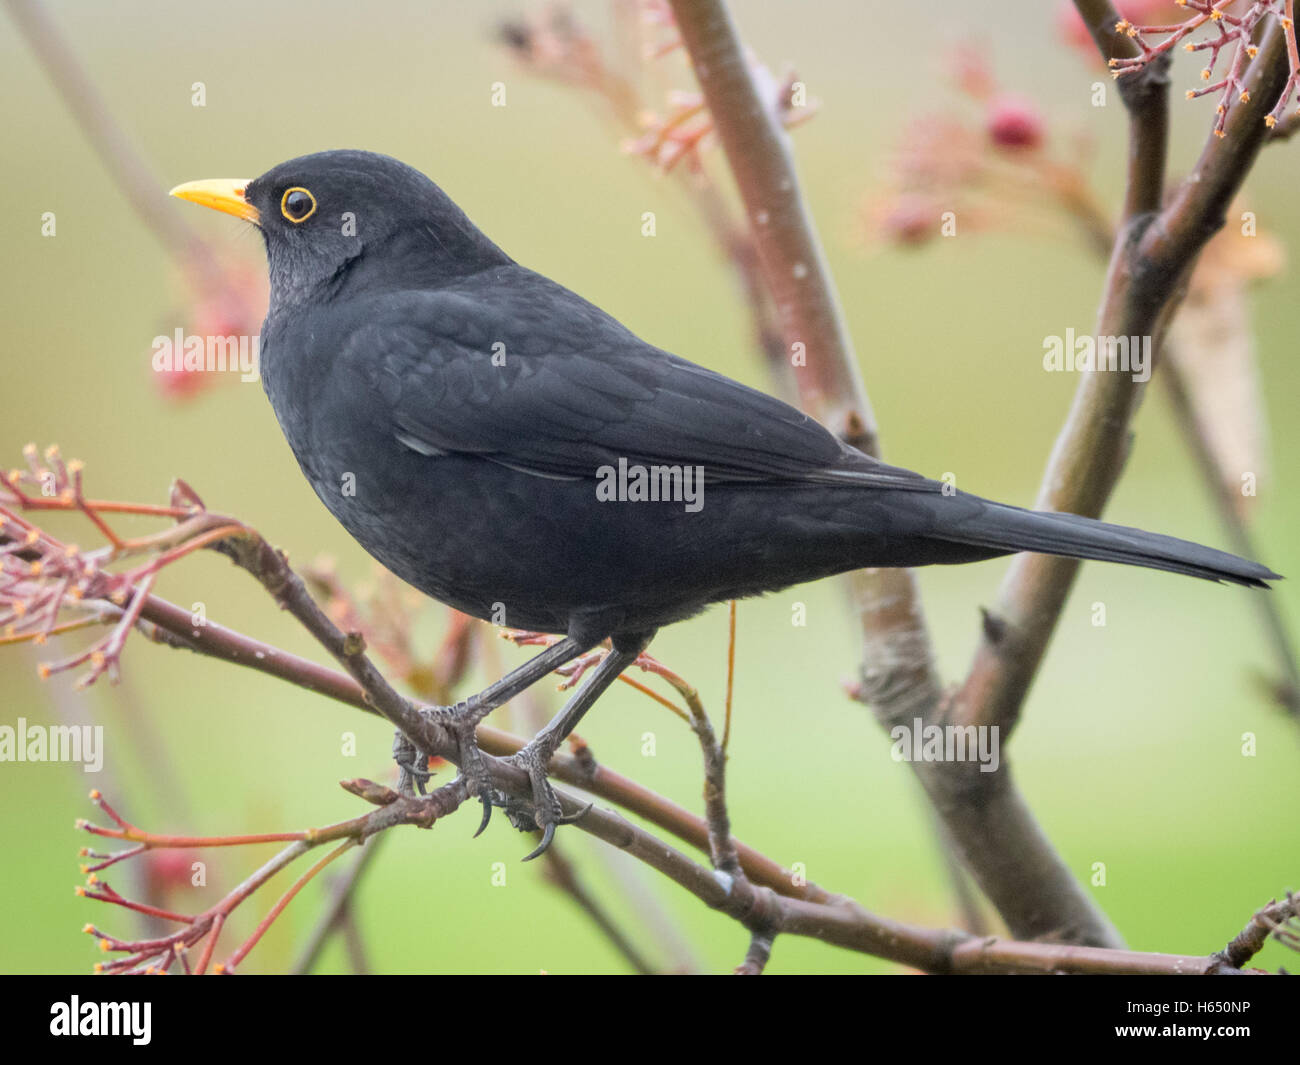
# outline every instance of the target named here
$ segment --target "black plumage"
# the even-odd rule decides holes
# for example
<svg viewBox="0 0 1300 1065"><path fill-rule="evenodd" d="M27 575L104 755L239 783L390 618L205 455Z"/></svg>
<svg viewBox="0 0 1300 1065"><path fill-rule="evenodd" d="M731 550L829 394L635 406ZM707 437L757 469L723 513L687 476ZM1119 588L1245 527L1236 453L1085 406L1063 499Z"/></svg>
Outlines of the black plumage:
<svg viewBox="0 0 1300 1065"><path fill-rule="evenodd" d="M658 627L693 615L712 602L770 591L855 568L967 562L1023 550L1121 562L1258 587L1277 576L1261 565L1194 543L1070 515L1031 512L949 490L936 481L871 459L779 400L653 346L568 289L510 260L433 182L393 158L335 150L284 162L218 203L188 196L257 221L267 246L272 293L261 344L263 383L293 452L319 497L362 546L403 580L464 612L510 626L566 634L582 649L613 636L616 648L641 648ZM628 468L664 466L703 471L701 503L602 500L597 493L602 470L617 469L621 460Z"/></svg>

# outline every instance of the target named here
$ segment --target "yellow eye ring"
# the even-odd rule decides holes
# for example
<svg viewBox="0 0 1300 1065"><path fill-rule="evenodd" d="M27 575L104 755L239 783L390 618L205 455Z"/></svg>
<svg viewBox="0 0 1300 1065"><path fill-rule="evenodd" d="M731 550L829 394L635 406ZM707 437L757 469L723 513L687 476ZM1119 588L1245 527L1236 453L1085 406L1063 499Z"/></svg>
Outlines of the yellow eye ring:
<svg viewBox="0 0 1300 1065"><path fill-rule="evenodd" d="M296 186L286 189L282 196L280 208L284 218L295 224L299 224L305 221L313 215L317 208L317 202L313 194L305 188ZM289 201L293 196L293 203Z"/></svg>

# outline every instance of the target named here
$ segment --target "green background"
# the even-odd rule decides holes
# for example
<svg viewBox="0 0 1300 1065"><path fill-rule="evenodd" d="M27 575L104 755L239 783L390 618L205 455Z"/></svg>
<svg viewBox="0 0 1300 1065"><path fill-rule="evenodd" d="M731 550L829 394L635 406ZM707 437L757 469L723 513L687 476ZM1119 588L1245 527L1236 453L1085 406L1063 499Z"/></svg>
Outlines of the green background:
<svg viewBox="0 0 1300 1065"><path fill-rule="evenodd" d="M491 41L491 26L516 3L226 3L52 3L51 10L121 123L156 170L159 196L180 180L256 173L303 151L355 146L391 153L430 174L514 257L579 291L656 344L768 388L731 275L676 186L628 155L582 93L522 74ZM888 154L921 114L975 114L947 83L945 49L972 38L989 54L1004 85L1036 99L1058 141L1081 129L1099 142L1092 178L1107 204L1116 204L1122 176L1121 109L1088 101L1099 70L1060 43L1054 6L1025 0L932 5L744 1L734 5L745 39L774 70L791 62L823 110L795 134L799 169L839 287L890 459L998 499L1029 504L1077 379L1040 370L1042 336L1091 328L1102 276L1082 242L1015 232L963 236L912 253L864 246L860 205L879 185ZM1013 743L1019 781L1045 829L1081 880L1104 861L1108 886L1088 888L1135 948L1199 954L1220 948L1260 905L1297 883L1296 728L1262 697L1252 676L1270 665L1245 592L1126 567L1085 565ZM258 385L222 384L187 404L166 400L150 379L150 340L189 323L185 293L166 254L113 185L8 20L0 17L3 343L0 350L0 465L13 465L30 439L86 460L92 495L163 502L172 477L183 476L214 510L239 515L302 563L329 552L351 583L368 579L372 564L333 522L300 475ZM357 775L386 780L391 731L382 723L261 676L133 639L126 649L123 684L77 693L66 676L41 684L34 665L68 650L0 647L0 723L53 721L59 705L105 724L109 761L100 779L62 765L0 764L0 970L80 973L101 957L79 927L91 920L121 935L134 931L126 915L78 898L75 818L95 815L84 793L99 785L132 820L159 831L238 834L324 824L360 812L335 781ZM740 605L730 794L734 831L772 857L887 916L939 926L953 921L950 895L916 786L867 711L842 693L859 652L840 586L826 582ZM361 889L359 919L377 971L620 972L627 966L569 900L518 860L530 844L501 818L476 842L468 811L428 832L395 832ZM1296 338L1300 320L1291 270L1253 294L1274 457L1255 523L1263 560L1281 573L1300 573ZM1109 517L1217 545L1223 540L1157 384L1136 420L1136 446ZM570 829L561 842L653 959L668 963L667 935L620 884L629 877L658 900L704 970L727 970L744 956L740 927ZM699 749L682 723L629 689L613 691L583 728L600 759L695 810L701 807ZM157 591L183 605L203 600L211 618L303 654L320 655L253 582L207 555L166 572ZM958 681L975 646L979 605L993 602L1006 561L919 574L943 675ZM653 649L721 708L727 615L720 609L663 633ZM1262 228L1298 247L1294 143L1266 151L1247 191ZM791 936L778 940L770 971L888 972L888 964ZM316 916L318 884L291 905L243 970L282 971ZM1212 103L1180 100L1195 67L1180 60L1174 78L1174 172L1189 166L1212 120ZM261 241L234 220L174 203L224 251L258 266ZM228 888L271 851L210 852L210 883ZM289 881L283 875L237 917L221 942L228 952ZM1289 619L1300 613L1300 586L1293 579L1274 591ZM664 64L669 83L694 88L678 56ZM602 28L604 5L578 4L581 17ZM57 212L58 237L40 236L41 212ZM508 107L488 106L494 81L507 83ZM658 236L640 236L645 210L657 212ZM206 82L207 107L191 107L191 84ZM807 603L807 627L791 627L792 603ZM1286 951L1270 945L1260 963L1288 965ZM357 732L357 756L340 755L344 732ZM1241 756L1242 733L1257 734L1257 756ZM1091 625L1093 602L1107 604L1108 625ZM337 943L322 968L347 970ZM643 733L657 736L656 757L641 756ZM525 654L501 644L506 666Z"/></svg>

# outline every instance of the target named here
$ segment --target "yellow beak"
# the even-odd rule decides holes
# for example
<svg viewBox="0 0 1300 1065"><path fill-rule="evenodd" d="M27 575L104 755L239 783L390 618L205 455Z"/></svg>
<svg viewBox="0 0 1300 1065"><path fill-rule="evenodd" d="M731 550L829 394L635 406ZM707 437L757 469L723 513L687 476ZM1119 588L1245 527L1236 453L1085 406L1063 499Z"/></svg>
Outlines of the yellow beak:
<svg viewBox="0 0 1300 1065"><path fill-rule="evenodd" d="M230 214L255 224L260 224L260 216L257 209L245 201L244 192L249 183L249 179L209 179L181 184L171 190L170 195Z"/></svg>

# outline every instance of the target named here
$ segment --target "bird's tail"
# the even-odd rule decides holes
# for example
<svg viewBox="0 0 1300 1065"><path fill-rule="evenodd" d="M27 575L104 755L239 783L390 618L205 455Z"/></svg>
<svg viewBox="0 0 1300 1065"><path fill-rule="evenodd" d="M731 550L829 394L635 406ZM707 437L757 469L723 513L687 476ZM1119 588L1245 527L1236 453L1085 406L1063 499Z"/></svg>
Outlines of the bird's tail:
<svg viewBox="0 0 1300 1065"><path fill-rule="evenodd" d="M1282 578L1265 566L1219 550L1180 539L1066 513L1031 511L982 499L983 506L963 514L958 522L944 522L930 534L948 542L995 550L1030 551L1060 556L1124 563L1253 587L1269 587L1265 582Z"/></svg>

